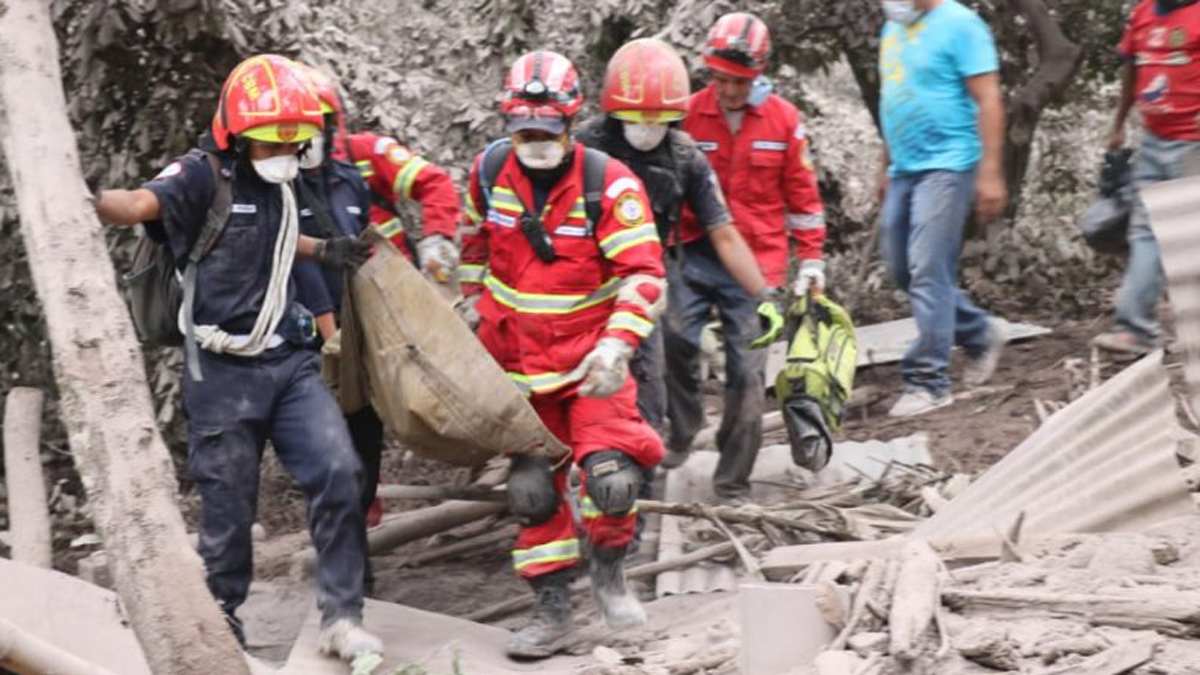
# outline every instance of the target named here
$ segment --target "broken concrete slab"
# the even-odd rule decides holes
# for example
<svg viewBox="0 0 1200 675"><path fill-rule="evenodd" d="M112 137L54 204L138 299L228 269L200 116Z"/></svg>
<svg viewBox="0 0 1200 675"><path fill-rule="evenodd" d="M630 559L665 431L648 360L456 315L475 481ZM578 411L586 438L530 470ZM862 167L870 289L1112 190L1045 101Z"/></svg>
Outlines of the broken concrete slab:
<svg viewBox="0 0 1200 675"><path fill-rule="evenodd" d="M384 667L377 672L393 672L399 666L413 667L415 672L444 673L462 672L472 675L515 675L523 673L574 673L595 662L590 658L567 656L532 662L519 662L508 659L503 652L511 633L502 629L404 606L366 599L364 610L364 625L382 639L385 645ZM320 655L317 649L317 636L319 629L319 614L313 610L309 615L284 669L287 675L346 675L346 666L337 660Z"/></svg>
<svg viewBox="0 0 1200 675"><path fill-rule="evenodd" d="M819 588L815 586L761 582L745 582L738 586L742 644L739 654L740 675L781 675L813 661L820 652L837 634L836 629L824 620L818 605Z"/></svg>
<svg viewBox="0 0 1200 675"><path fill-rule="evenodd" d="M24 631L60 649L120 675L150 675L150 670L137 640L125 617L115 593L59 572L27 566L0 558L0 616Z"/></svg>

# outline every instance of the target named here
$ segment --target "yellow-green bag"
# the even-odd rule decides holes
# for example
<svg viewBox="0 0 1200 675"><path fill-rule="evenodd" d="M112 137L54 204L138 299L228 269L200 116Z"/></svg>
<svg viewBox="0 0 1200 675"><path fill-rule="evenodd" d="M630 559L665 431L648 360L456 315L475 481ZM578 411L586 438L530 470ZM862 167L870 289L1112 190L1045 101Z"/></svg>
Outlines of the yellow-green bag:
<svg viewBox="0 0 1200 675"><path fill-rule="evenodd" d="M857 346L853 322L846 311L827 297L807 294L795 299L788 309L787 333L789 345L786 365L778 374L775 384L775 394L785 421L794 462L798 465L817 472L828 463L832 452L832 438L840 429L853 384L857 363Z"/></svg>

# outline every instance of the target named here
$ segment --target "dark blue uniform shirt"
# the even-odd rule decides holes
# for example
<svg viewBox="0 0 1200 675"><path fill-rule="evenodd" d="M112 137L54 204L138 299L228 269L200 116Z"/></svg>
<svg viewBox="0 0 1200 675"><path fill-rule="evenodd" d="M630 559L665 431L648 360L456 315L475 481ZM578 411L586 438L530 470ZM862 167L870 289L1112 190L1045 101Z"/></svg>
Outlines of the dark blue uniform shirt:
<svg viewBox="0 0 1200 675"><path fill-rule="evenodd" d="M367 226L370 203L369 189L355 166L339 160L329 160L320 170L302 170L300 180L304 181L304 189L298 192L300 199L300 227L303 235L325 239L332 235L357 237ZM343 271L323 266L313 261L298 261L293 273L297 286L297 300L316 315L339 310L343 289ZM321 208L323 204L329 217L329 224L336 229L332 233L327 231L314 209Z"/></svg>

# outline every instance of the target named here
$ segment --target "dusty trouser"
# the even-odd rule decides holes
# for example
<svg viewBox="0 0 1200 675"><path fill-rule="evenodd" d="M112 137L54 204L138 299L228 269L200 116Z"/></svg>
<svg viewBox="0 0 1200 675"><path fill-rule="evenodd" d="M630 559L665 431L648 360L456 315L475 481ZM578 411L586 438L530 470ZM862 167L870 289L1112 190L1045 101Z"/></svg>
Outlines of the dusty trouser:
<svg viewBox="0 0 1200 675"><path fill-rule="evenodd" d="M324 627L341 618L361 620L365 533L360 494L363 471L339 408L320 377L317 354L284 346L252 359L199 352L204 381L195 382L185 370L183 404L189 420L189 471L201 496L199 552L206 564L208 587L236 628L235 612L247 596L253 572L251 529L256 513L261 457L266 439L270 439L281 464L299 484L305 497L312 541L317 553L317 599Z"/></svg>
<svg viewBox="0 0 1200 675"><path fill-rule="evenodd" d="M376 497L381 470L384 432L383 424L373 407L368 406L345 416L346 424L356 452L363 466L363 481L361 491L361 505L364 516L364 528L367 515ZM374 583L374 576L369 554L365 552L364 559L364 589L368 594L372 592Z"/></svg>
<svg viewBox="0 0 1200 675"><path fill-rule="evenodd" d="M582 482L579 495L579 511L575 515L567 498L569 462L553 466L548 460L516 456L508 484L510 505L522 524L513 552L515 570L530 583L539 596L533 622L511 640L508 650L512 656L538 657L551 655L571 627L569 611L562 611L569 572L578 566L586 553L592 560L589 565L596 597L610 627L619 628L644 622L644 612L624 585L623 558L635 532L636 500L643 469L659 463L663 453L662 441L637 413L635 383L630 377L620 391L608 398L578 397L572 389L531 397L532 405L548 428L572 448L572 458L581 468Z"/></svg>
<svg viewBox="0 0 1200 675"><path fill-rule="evenodd" d="M665 440L667 436L667 394L665 376L665 355L662 328L656 328L642 343L630 363L631 372L637 384L637 407L644 420ZM642 476L643 480L638 497L648 499L652 497L652 489L655 473L655 467L644 467ZM638 539L644 526L644 516L639 513L637 524L637 535Z"/></svg>
<svg viewBox="0 0 1200 675"><path fill-rule="evenodd" d="M760 330L755 301L741 288L711 251L711 246L686 245L682 260L668 264L668 311L663 321L670 432L667 445L673 454L686 455L704 422L703 397L699 380L700 334L710 319L713 307L717 309L724 334L725 370L724 407L716 441L720 457L713 478L713 490L721 498L746 497L750 490L749 479L762 443L762 420L765 404L764 376L767 350L752 350L748 344Z"/></svg>

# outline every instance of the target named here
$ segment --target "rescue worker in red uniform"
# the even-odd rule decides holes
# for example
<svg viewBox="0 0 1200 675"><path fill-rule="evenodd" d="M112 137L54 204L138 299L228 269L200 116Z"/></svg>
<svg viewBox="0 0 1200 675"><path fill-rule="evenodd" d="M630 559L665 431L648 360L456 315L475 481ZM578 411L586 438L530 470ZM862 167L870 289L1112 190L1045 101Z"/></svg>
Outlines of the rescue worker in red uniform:
<svg viewBox="0 0 1200 675"><path fill-rule="evenodd" d="M684 211L680 232L684 256L680 271L671 280L671 311L664 336L668 358L668 413L671 429L664 469L682 465L704 417L696 364L702 330L715 304L719 311L725 336L726 380L722 420L716 437L720 458L712 484L719 499L738 501L749 495L749 477L761 445L766 352L763 348L779 336L790 246L795 245L800 263L796 292L824 289L824 215L803 120L795 107L771 92L763 74L770 48L770 36L764 22L746 12L721 16L709 33L704 59L712 74L712 83L691 97L683 127L706 154L722 185L735 226L753 251L769 289L755 298L748 294L717 261L694 212Z"/></svg>
<svg viewBox="0 0 1200 675"><path fill-rule="evenodd" d="M594 595L611 629L642 625L646 613L625 584L623 562L635 529L637 496L643 468L656 466L664 453L661 440L636 410L636 387L627 366L632 353L650 333L665 301L661 248L643 184L625 165L570 140L569 126L583 102L575 66L557 52L535 51L519 58L508 72L501 103L509 137L492 144L475 160L469 182L460 279L479 317L478 338L519 386L529 392L530 402L548 428L573 449L573 456L555 465L544 459L514 455L507 487L512 510L523 520L513 553L515 570L536 590L537 602L532 622L511 638L506 651L515 658L547 657L563 645L572 624L568 585L586 552ZM582 480L578 533L566 495L570 459L581 467Z"/></svg>

